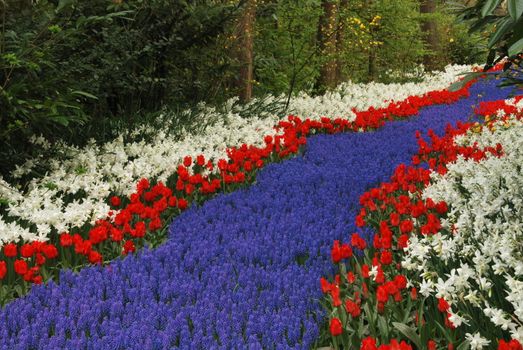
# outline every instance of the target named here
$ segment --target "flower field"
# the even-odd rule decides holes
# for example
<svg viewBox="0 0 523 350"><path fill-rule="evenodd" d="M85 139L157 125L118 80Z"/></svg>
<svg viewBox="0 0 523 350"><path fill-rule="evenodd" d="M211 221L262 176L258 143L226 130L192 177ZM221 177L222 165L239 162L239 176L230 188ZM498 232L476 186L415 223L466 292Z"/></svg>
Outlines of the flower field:
<svg viewBox="0 0 523 350"><path fill-rule="evenodd" d="M496 88L496 81L480 81L454 93L444 90L464 67L454 67L421 83L392 86L347 84L318 99L302 95L290 102L295 115L281 121L276 115L249 121L231 113L198 135L186 134L179 140L168 139L166 130L160 130L152 140L123 143L124 137L102 146L93 145L81 150L63 145L64 160L52 162L48 175L34 179L26 191L4 181L0 193L9 205L0 222L0 278L2 298L9 301L0 312L0 348L5 349L54 348L87 349L234 349L296 349L326 346L363 349L520 349L523 338L522 176L521 103L517 98L505 102L511 90ZM467 122L475 109L481 123ZM157 244L163 233L168 238L154 250L148 245ZM18 169L19 177L27 173L33 164ZM45 147L45 140L34 140Z"/></svg>
<svg viewBox="0 0 523 350"><path fill-rule="evenodd" d="M182 133L178 138L169 137L169 124L162 130L139 129L103 145L91 145L81 150L61 144L61 158L47 160L50 168L45 176L32 179L27 188L18 189L21 184L2 182L0 196L7 205L6 215L0 216L0 238L6 248L2 250L5 259L0 276L19 288L4 288L0 290L0 303L25 293L28 283L38 283L59 273L62 268L76 268L86 264L111 260L144 245L161 241L166 232L166 226L171 218L187 208L192 201L199 202L219 191L232 191L241 183L252 180L254 172L268 161L282 159L297 152L311 130L344 129L361 130L378 127L387 119L415 114L418 108L435 103L452 102L468 94L467 88L453 93L445 92L444 88L454 81L458 73L471 68L464 66L449 66L444 73L427 76L421 84L386 85L382 84L343 84L335 91L319 97L311 97L301 94L291 101L291 109L299 115L307 115L309 119L303 127L301 121L289 119L291 124L275 115L246 119L232 112L222 116L212 109L205 109L196 123L217 119L216 123L207 125L201 134ZM35 157L16 170L14 177L21 177L43 160ZM124 143L129 136L148 133L156 135L151 139ZM45 140L35 139L35 145L45 148L51 147ZM334 124L321 114L335 115ZM308 130L300 137L296 136L304 126ZM150 188L150 180L157 184ZM148 231L155 234L145 236Z"/></svg>

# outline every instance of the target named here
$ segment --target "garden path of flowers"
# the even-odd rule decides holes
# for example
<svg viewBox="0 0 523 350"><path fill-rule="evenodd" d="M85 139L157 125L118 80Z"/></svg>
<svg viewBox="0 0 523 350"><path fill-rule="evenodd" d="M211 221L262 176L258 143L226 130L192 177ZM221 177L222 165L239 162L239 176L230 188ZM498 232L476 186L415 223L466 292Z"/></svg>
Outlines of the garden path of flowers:
<svg viewBox="0 0 523 350"><path fill-rule="evenodd" d="M256 183L246 189L219 196L206 202L200 207L192 207L172 221L168 241L154 251L146 250L106 266L85 268L76 275L64 271L58 286L54 281L44 286L34 286L29 295L9 303L0 313L0 349L46 348L97 349L159 349L178 347L183 349L242 348L256 349L311 348L318 338L325 317L319 301L322 297L318 278L334 273L330 257L333 239L343 239L356 230L354 220L360 209L359 196L372 186L388 179L398 164L410 162L417 149L416 130L426 132L430 129L441 135L447 124L468 118L479 101L505 99L510 92L495 87L496 81L479 82L470 88L470 96L453 104L428 107L409 120L391 122L374 132L311 136L303 154L281 163L269 165L258 173Z"/></svg>

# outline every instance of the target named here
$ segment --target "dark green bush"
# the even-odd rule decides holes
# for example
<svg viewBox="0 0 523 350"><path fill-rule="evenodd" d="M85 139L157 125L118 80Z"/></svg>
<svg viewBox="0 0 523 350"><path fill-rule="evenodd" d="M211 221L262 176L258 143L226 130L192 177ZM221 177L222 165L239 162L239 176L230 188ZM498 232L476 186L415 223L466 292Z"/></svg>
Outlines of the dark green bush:
<svg viewBox="0 0 523 350"><path fill-rule="evenodd" d="M231 62L220 40L225 28L233 17L238 6L214 1L131 0L127 1L92 0L88 1L72 0L25 2L12 0L1 3L2 33L0 52L0 173L5 173L31 150L27 140L30 135L41 134L50 139L65 138L71 142L81 143L91 137L102 139L113 136L116 125L132 122L145 113L157 110L166 103L188 105L200 100L225 99L218 92L221 88L219 83Z"/></svg>

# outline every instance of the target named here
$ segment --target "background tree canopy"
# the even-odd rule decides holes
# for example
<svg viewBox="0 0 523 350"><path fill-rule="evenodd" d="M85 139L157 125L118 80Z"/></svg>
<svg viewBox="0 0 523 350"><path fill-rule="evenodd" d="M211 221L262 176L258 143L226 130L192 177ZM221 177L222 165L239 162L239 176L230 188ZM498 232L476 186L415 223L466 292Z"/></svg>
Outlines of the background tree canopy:
<svg viewBox="0 0 523 350"><path fill-rule="evenodd" d="M61 139L81 145L91 138L102 140L113 137L123 128L142 122L162 108L177 111L202 101L217 105L236 95L244 102L268 94L291 94L300 91L320 93L345 81L394 81L417 78L422 63L429 69L438 69L449 63L472 63L486 59L485 33L493 23L487 23L472 35L468 34L466 24L457 24L443 2L434 0L203 0L196 1L165 0L0 0L0 171L5 177L12 168L34 150L28 140L33 135L42 135L52 141ZM521 14L519 4L509 14Z"/></svg>

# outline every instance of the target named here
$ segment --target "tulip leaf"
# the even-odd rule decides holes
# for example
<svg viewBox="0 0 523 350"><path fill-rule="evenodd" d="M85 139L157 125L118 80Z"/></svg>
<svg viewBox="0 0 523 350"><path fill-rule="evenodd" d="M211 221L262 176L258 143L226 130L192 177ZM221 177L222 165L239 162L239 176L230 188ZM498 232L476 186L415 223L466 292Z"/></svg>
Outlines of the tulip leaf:
<svg viewBox="0 0 523 350"><path fill-rule="evenodd" d="M501 1L502 0L487 0L483 6L481 10L481 14L483 18L484 17L491 15L496 8L497 8Z"/></svg>
<svg viewBox="0 0 523 350"><path fill-rule="evenodd" d="M523 1L519 0L509 0L508 3L508 11L513 20L516 21L520 18L523 13Z"/></svg>
<svg viewBox="0 0 523 350"><path fill-rule="evenodd" d="M469 340L465 340L464 342L459 345L456 349L457 350L468 350L470 348L470 344Z"/></svg>
<svg viewBox="0 0 523 350"><path fill-rule="evenodd" d="M496 45L503 37L509 30L511 30L515 23L511 18L507 17L501 23L497 28L496 32L491 36L488 43L488 47L489 49Z"/></svg>
<svg viewBox="0 0 523 350"><path fill-rule="evenodd" d="M443 327L440 323L436 322L434 324L440 329L442 333L445 337L449 343L452 343L452 339L449 333L449 330Z"/></svg>
<svg viewBox="0 0 523 350"><path fill-rule="evenodd" d="M508 55L511 56L517 55L518 54L523 51L523 38L521 38L509 47L508 51Z"/></svg>
<svg viewBox="0 0 523 350"><path fill-rule="evenodd" d="M408 326L402 323L397 322L393 322L393 326L400 332L416 345L417 349L421 349L423 348L420 337L419 336L416 332L414 328Z"/></svg>
<svg viewBox="0 0 523 350"><path fill-rule="evenodd" d="M465 75L463 79L452 84L448 89L448 91L453 92L462 89L466 84L472 80L485 74L484 72L473 72Z"/></svg>
<svg viewBox="0 0 523 350"><path fill-rule="evenodd" d="M384 338L388 338L389 336L387 321L386 321L385 317L378 317L378 326L380 333L380 334L384 336Z"/></svg>

